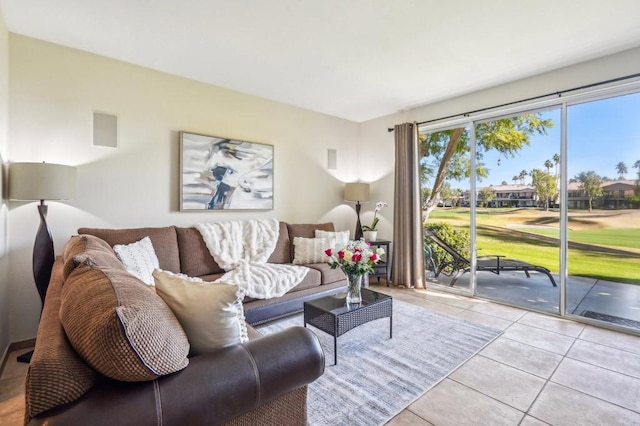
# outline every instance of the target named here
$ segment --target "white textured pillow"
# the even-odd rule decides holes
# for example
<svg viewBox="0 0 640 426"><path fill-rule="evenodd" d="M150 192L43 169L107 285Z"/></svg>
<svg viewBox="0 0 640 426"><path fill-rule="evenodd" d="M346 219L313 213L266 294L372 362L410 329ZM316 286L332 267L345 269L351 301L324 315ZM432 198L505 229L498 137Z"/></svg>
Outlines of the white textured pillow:
<svg viewBox="0 0 640 426"><path fill-rule="evenodd" d="M294 237L293 243L294 247L294 255L293 264L301 264L322 263L328 261L328 257L324 252L329 248L334 248L336 244L336 240L333 238L312 238Z"/></svg>
<svg viewBox="0 0 640 426"><path fill-rule="evenodd" d="M159 261L151 241L149 237L145 237L137 242L126 245L115 245L113 248L118 258L124 265L127 271L148 285L154 285L154 280L152 274L155 269L159 268Z"/></svg>
<svg viewBox="0 0 640 426"><path fill-rule="evenodd" d="M315 238L334 238L336 241L336 245L332 248L336 249L340 249L347 245L350 237L350 230L331 232L332 231L315 230Z"/></svg>
<svg viewBox="0 0 640 426"><path fill-rule="evenodd" d="M220 348L248 341L247 331L242 302L245 293L236 285L221 283L211 283L195 278L156 269L153 273L157 293L171 309L185 331L191 347L190 354L195 355L214 351Z"/></svg>

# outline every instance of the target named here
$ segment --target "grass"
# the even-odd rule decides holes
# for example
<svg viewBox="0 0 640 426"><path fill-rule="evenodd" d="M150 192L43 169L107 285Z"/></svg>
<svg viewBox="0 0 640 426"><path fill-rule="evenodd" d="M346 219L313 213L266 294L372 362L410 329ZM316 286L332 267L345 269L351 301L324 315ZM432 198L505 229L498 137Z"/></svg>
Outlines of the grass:
<svg viewBox="0 0 640 426"><path fill-rule="evenodd" d="M478 209L476 214L478 256L493 254L500 254L545 267L557 274L559 267L559 246L557 242L548 242L537 239L535 235L540 235L558 238L558 222L559 214L555 212L546 212L536 209ZM569 240L607 248L613 248L639 253L640 249L640 223L636 211L595 211L591 214L581 211L570 217L570 227L577 228L569 230ZM610 281L640 284L640 258L632 253L628 256L608 253L604 250L593 249L587 250L570 248L568 255L568 275L588 277ZM440 209L431 213L429 221L449 223L453 226L468 230L470 220L469 209ZM513 233L513 229L525 232Z"/></svg>

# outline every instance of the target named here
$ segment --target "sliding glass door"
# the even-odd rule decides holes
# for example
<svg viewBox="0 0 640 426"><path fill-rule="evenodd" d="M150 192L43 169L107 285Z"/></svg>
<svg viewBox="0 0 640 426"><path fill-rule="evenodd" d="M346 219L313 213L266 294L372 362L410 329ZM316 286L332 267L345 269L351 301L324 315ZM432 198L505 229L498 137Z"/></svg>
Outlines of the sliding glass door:
<svg viewBox="0 0 640 426"><path fill-rule="evenodd" d="M572 105L567 108L568 150L567 171L568 243L567 313L608 323L640 330L640 93Z"/></svg>
<svg viewBox="0 0 640 426"><path fill-rule="evenodd" d="M471 274L467 273L470 260L471 238L470 228L471 220L471 204L472 200L470 183L471 169L471 154L472 135L468 126L463 126L420 135L420 142L422 157L420 162L425 264L428 285L446 287L469 294Z"/></svg>
<svg viewBox="0 0 640 426"><path fill-rule="evenodd" d="M559 314L559 265L560 255L559 232L560 216L559 212L560 120L560 108L550 110L526 113L476 123L477 179L476 242L477 266L476 295L531 309Z"/></svg>

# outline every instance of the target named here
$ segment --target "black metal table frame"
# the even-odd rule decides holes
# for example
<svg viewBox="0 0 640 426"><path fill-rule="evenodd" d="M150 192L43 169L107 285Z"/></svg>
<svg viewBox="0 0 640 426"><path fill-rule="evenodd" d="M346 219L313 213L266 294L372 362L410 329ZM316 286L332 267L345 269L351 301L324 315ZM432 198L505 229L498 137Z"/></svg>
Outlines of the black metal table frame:
<svg viewBox="0 0 640 426"><path fill-rule="evenodd" d="M382 318L389 317L389 338L392 339L393 310L391 297L386 297L383 299L374 301L364 305L360 304L356 307L342 313L337 314L333 312L314 305L313 302L321 299L316 299L309 302L304 302L304 328L308 324L312 325L316 328L332 336L334 340L334 365L337 365L337 338L349 331L368 322ZM363 292L368 291L375 293L371 290L363 289ZM344 296L342 299L346 304L346 299ZM327 296L330 298L335 298L335 296Z"/></svg>

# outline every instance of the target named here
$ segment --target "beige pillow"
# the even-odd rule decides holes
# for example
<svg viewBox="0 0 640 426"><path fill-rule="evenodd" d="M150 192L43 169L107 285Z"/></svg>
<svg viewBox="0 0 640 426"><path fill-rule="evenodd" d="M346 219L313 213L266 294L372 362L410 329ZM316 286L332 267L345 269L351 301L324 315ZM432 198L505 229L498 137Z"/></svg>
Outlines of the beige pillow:
<svg viewBox="0 0 640 426"><path fill-rule="evenodd" d="M323 263L328 261L329 259L325 252L327 249L336 247L336 240L333 238L311 238L295 237L293 241L294 249L294 255L293 264L302 264Z"/></svg>
<svg viewBox="0 0 640 426"><path fill-rule="evenodd" d="M69 276L62 287L59 317L67 337L78 354L95 370L110 378L123 381L144 381L181 370L188 365L189 342L179 322L169 308L153 290L126 271L112 268L97 268L89 260L77 266Z"/></svg>
<svg viewBox="0 0 640 426"><path fill-rule="evenodd" d="M331 232L333 231L326 231L317 229L315 232L315 238L335 238L336 242L335 246L331 248L337 249L341 249L346 246L349 240L350 236L350 230Z"/></svg>
<svg viewBox="0 0 640 426"><path fill-rule="evenodd" d="M236 285L221 283L209 283L197 278L193 278L157 269L153 273L157 293L167 304L172 310L180 322L188 337L191 348L191 355L196 355L217 350L224 347L241 343L248 341L247 331L242 302L245 293Z"/></svg>

